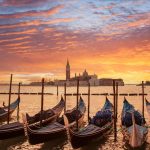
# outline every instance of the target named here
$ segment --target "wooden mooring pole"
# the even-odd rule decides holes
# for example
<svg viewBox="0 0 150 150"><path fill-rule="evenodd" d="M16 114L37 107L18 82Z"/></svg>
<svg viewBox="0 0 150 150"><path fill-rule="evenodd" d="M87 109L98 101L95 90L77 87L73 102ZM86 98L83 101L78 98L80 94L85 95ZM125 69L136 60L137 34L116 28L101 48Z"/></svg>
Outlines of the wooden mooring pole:
<svg viewBox="0 0 150 150"><path fill-rule="evenodd" d="M7 124L9 124L10 116L10 106L11 96L12 82L13 74L11 74L10 81L9 89L9 93L8 106L8 113L7 120Z"/></svg>
<svg viewBox="0 0 150 150"><path fill-rule="evenodd" d="M21 83L19 83L18 88L18 99L19 101L17 111L17 121L19 121L19 111L20 107L19 109L20 101L20 89Z"/></svg>
<svg viewBox="0 0 150 150"><path fill-rule="evenodd" d="M90 82L88 82L88 124L90 121Z"/></svg>
<svg viewBox="0 0 150 150"><path fill-rule="evenodd" d="M118 82L116 82L116 121L118 121Z"/></svg>
<svg viewBox="0 0 150 150"><path fill-rule="evenodd" d="M144 119L144 98L145 100L144 93L144 81L142 81L142 114Z"/></svg>
<svg viewBox="0 0 150 150"><path fill-rule="evenodd" d="M79 93L79 79L77 79L77 94L76 94L77 96L76 99L77 97L76 102L77 107L76 105L77 112L76 119L77 129L78 131L78 120L79 116L78 111L78 105Z"/></svg>
<svg viewBox="0 0 150 150"><path fill-rule="evenodd" d="M66 112L66 83L64 83L64 97L65 103L64 112Z"/></svg>
<svg viewBox="0 0 150 150"><path fill-rule="evenodd" d="M116 121L117 123L116 118L116 89L115 91L116 87L116 84L114 79L113 82L113 97L114 95L113 99L114 111L114 141L118 140L117 139L117 128Z"/></svg>
<svg viewBox="0 0 150 150"><path fill-rule="evenodd" d="M44 78L42 78L42 86L41 99L41 108L40 121L40 126L42 126L42 121L43 111L44 97Z"/></svg>
<svg viewBox="0 0 150 150"><path fill-rule="evenodd" d="M59 94L59 87L57 83L57 97Z"/></svg>

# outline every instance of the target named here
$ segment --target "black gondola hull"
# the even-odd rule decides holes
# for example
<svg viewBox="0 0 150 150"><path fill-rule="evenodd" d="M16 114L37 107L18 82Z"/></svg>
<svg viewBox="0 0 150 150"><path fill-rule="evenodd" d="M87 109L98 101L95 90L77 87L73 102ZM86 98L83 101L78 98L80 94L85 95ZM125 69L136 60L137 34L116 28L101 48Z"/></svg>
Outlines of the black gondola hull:
<svg viewBox="0 0 150 150"><path fill-rule="evenodd" d="M25 134L30 144L36 144L41 143L46 141L50 141L57 138L62 137L67 137L66 134L67 134L65 124L64 126L64 121L63 117L59 118L56 122L53 123L40 128L36 130L31 129L29 125L28 126L27 117L25 116L23 116L23 118ZM71 110L66 111L66 114L69 119L69 123L68 125L72 127L76 127L76 121L78 118L78 126L81 127L79 126L83 125L83 121L85 110L86 109L84 101L81 99L79 103L79 110L76 109L76 107ZM78 116L77 114L78 112Z"/></svg>
<svg viewBox="0 0 150 150"><path fill-rule="evenodd" d="M40 134L36 133L32 134L30 131L30 134L28 138L29 143L33 145L41 143L48 141L49 141L62 137L66 137L66 130L64 130L66 129L62 130L58 132L54 132L50 134L45 134L47 133L43 134L44 133Z"/></svg>
<svg viewBox="0 0 150 150"><path fill-rule="evenodd" d="M11 123L7 125L8 124L0 126L0 140L8 139L11 138L19 136L23 136L24 134L24 128L23 123L17 122L13 123ZM64 106L61 106L61 102L60 101L60 106L58 104L58 109L60 108L60 110L56 113L58 114L55 114L52 116L42 121L42 125L44 126L57 120L57 119L62 111L62 110ZM38 128L40 124L39 120L38 122L35 122L31 124L29 124L29 127L34 130ZM57 105L54 107L55 108Z"/></svg>
<svg viewBox="0 0 150 150"><path fill-rule="evenodd" d="M76 149L83 146L88 144L92 142L93 141L99 140L107 137L107 136L112 130L112 125L111 125L105 129L93 134L89 134L88 136L80 136L76 134L74 134L74 132L70 130L69 132L70 132L71 139L71 143L72 147Z"/></svg>
<svg viewBox="0 0 150 150"><path fill-rule="evenodd" d="M20 129L12 129L14 130L4 132L0 132L0 140L8 139L11 138L19 136L23 136L24 134L24 128L23 127Z"/></svg>
<svg viewBox="0 0 150 150"><path fill-rule="evenodd" d="M21 125L17 127L16 128L4 130L0 130L0 140L8 139L11 138L19 136L24 136L24 129L23 124L19 124ZM54 117L44 122L43 121L43 125L46 125L52 122L56 121L57 117L57 116ZM37 123L35 127L34 124L29 125L31 129L37 129L37 126L41 123ZM10 124L11 126L11 123Z"/></svg>

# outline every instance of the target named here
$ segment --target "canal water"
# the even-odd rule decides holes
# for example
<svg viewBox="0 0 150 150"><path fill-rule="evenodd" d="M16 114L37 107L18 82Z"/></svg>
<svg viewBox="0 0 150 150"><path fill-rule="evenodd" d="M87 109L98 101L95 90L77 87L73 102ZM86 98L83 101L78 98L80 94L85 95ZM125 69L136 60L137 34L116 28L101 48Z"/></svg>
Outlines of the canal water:
<svg viewBox="0 0 150 150"><path fill-rule="evenodd" d="M68 138L64 139L61 138L53 140L48 142L35 145L30 145L27 140L24 136L19 137L6 140L1 140L0 143L0 150L56 150L69 150L73 149L67 139ZM120 116L122 109L123 104L124 96L119 96L118 105L118 121L117 126L118 130L117 135L117 142L114 142L113 133L106 139L99 141L92 142L92 144L89 140L89 144L83 147L79 148L79 150L126 150L130 149L128 148L123 140L123 137L120 131ZM20 112L20 121L22 122L21 114L27 112L31 115L35 115L34 114L40 111L40 102L41 96L39 95L21 95ZM59 87L59 96L56 95L57 91L56 92L57 87L46 86L45 88L45 92L48 93L52 93L55 95L45 95L44 98L44 109L52 108L54 106L59 102L62 93L63 96L64 89L63 87ZM105 96L101 95L91 95L91 99L90 116L92 117L97 111L101 109L104 104L105 100ZM131 85L125 85L127 86L123 86L119 87L119 93L138 93L138 94L142 92L141 86ZM126 99L132 104L141 112L142 108L142 96L137 95L139 96L126 96ZM103 87L101 86L97 87L91 87L91 92L92 94L97 93L113 93L113 90L111 86L108 87L106 86ZM30 92L36 93L41 92L41 87L39 86L25 86L21 87L21 92ZM72 109L76 104L76 96L67 96L67 109ZM8 101L8 95L2 94L0 94L0 106L2 106L3 100L7 105ZM143 150L150 150L150 133L148 136L147 142L142 149ZM145 86L145 93L149 94L145 97L149 100L150 100L150 86ZM67 93L76 93L76 87L67 87ZM8 92L9 88L8 86L0 86L0 93L3 92ZM148 125L150 126L150 123L148 114L145 107L145 117ZM80 92L83 93L87 93L88 90L87 87L80 87ZM16 121L16 113L18 112L14 111L12 118L13 117L12 121ZM12 91L13 92L17 92L18 88L17 86L13 86ZM12 103L17 97L17 95L12 95L11 100ZM83 95L82 97L87 105L87 95ZM108 98L112 103L113 101L113 96L109 95ZM87 112L84 119L85 122L87 122Z"/></svg>

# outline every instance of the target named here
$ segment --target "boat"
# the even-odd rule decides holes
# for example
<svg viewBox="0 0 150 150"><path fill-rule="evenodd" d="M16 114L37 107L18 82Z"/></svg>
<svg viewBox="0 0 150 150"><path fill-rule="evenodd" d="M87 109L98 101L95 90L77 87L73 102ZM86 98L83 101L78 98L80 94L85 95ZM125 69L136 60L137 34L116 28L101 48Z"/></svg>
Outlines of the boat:
<svg viewBox="0 0 150 150"><path fill-rule="evenodd" d="M5 107L0 107L0 122L6 121L8 117L8 106L3 106ZM10 104L9 117L10 115L9 119L10 118L12 114L15 110L20 102L20 100L18 97L15 101Z"/></svg>
<svg viewBox="0 0 150 150"><path fill-rule="evenodd" d="M33 145L36 144L52 140L58 138L67 136L66 135L66 129L64 124L64 120L63 116L59 118L58 119L57 121L45 126L40 127L42 128L32 130L28 124L28 121L26 116L24 115L23 119L24 121L24 127L27 139L28 139L29 143ZM78 105L78 110L77 107L75 107L71 110L67 110L65 113L65 114L69 121L69 126L76 126L76 120L78 120L78 122L79 126L83 124L83 120L85 111L86 111L86 107L84 102L81 96Z"/></svg>
<svg viewBox="0 0 150 150"><path fill-rule="evenodd" d="M146 104L146 106L148 114L150 115L150 102L146 99L145 98Z"/></svg>
<svg viewBox="0 0 150 150"><path fill-rule="evenodd" d="M93 141L101 139L105 137L112 131L113 123L113 106L111 102L109 101L107 97L106 96L106 100L104 105L101 110L96 113L96 115L91 118L90 121L87 126L84 127L77 131L75 130L71 127L68 128L70 136L70 140L72 147L76 149L85 145L92 142Z"/></svg>
<svg viewBox="0 0 150 150"><path fill-rule="evenodd" d="M9 124L1 125L0 128L0 140L2 140L14 137L21 136L19 135L24 135L24 127L23 123L22 123L18 121L16 122L14 122ZM62 111L64 107L65 103L64 99L62 97L60 101L54 108L43 111L42 116L43 119L42 124L45 125L51 122L56 121L57 117L58 118ZM38 128L38 127L40 124L40 112L35 115L33 116L32 117L27 114L28 119L29 123L29 127L33 129Z"/></svg>
<svg viewBox="0 0 150 150"><path fill-rule="evenodd" d="M129 103L125 97L121 118L121 123L122 133L124 137L125 142L132 148L139 148L145 143L147 138L148 130L146 126L146 122L145 119L139 111L135 110L134 106Z"/></svg>

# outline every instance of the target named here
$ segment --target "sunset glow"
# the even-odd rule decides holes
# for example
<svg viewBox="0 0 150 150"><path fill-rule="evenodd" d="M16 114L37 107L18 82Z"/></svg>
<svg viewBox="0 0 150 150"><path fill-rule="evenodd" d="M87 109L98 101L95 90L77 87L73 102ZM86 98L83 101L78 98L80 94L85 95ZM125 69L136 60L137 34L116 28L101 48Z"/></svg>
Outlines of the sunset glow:
<svg viewBox="0 0 150 150"><path fill-rule="evenodd" d="M21 81L26 82L34 81L44 77L52 79L65 79L65 66L68 57L71 67L71 77L76 73L81 73L85 68L91 74L96 73L99 78L120 78L124 79L125 83L138 83L144 80L150 80L150 0L131 0L121 1L77 0L70 0L66 2L65 0L20 0L0 0L0 71L1 77L0 82L4 83L9 81L9 75L13 73L15 82Z"/></svg>

